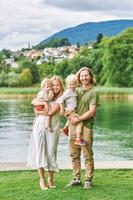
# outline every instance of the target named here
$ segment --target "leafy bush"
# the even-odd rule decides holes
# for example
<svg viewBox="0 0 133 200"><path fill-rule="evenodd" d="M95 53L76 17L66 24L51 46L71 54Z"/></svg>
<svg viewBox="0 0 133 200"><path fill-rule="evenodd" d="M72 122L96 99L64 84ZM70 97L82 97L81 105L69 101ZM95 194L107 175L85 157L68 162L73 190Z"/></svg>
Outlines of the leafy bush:
<svg viewBox="0 0 133 200"><path fill-rule="evenodd" d="M7 78L8 82L7 80L8 83L7 83L9 87L18 87L20 85L19 74L16 74L15 72L11 72L7 74Z"/></svg>
<svg viewBox="0 0 133 200"><path fill-rule="evenodd" d="M32 75L30 69L25 69L21 72L20 77L20 85L23 86L31 86L32 84Z"/></svg>
<svg viewBox="0 0 133 200"><path fill-rule="evenodd" d="M8 76L6 73L7 72L2 71L0 74L0 86L3 87L8 86L7 82Z"/></svg>

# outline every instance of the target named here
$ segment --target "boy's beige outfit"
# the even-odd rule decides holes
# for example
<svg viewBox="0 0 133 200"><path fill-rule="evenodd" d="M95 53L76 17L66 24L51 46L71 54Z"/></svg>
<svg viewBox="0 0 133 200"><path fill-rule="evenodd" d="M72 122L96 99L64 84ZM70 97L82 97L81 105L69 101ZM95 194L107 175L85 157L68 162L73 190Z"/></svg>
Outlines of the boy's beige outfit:
<svg viewBox="0 0 133 200"><path fill-rule="evenodd" d="M65 115L68 119L71 115L75 115L78 116L77 112L76 114L77 102L77 95L76 91L74 91L70 89L66 89L62 96L59 98L58 103L60 104L64 104L65 110ZM83 125L82 121L80 122L76 125L76 133L81 133L82 131ZM68 126L69 126L69 122L68 120L65 126L65 127Z"/></svg>

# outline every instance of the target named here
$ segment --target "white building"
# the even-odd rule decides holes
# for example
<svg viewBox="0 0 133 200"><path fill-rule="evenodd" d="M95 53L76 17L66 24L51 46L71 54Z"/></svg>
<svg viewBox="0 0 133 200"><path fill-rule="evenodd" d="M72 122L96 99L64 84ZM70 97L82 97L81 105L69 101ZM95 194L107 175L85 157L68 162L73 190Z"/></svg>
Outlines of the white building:
<svg viewBox="0 0 133 200"><path fill-rule="evenodd" d="M11 66L13 68L18 68L19 66L14 60L14 58L7 58L9 59L4 59L4 63L7 65Z"/></svg>

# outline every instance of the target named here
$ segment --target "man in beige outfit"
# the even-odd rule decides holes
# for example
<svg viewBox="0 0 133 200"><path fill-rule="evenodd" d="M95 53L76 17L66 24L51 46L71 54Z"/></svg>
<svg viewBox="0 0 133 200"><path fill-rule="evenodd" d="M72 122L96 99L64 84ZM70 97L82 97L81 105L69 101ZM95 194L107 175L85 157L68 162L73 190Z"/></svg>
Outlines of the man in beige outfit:
<svg viewBox="0 0 133 200"><path fill-rule="evenodd" d="M74 116L70 117L69 136L69 141L70 155L72 159L73 173L74 179L67 185L70 186L76 186L81 184L80 178L81 166L81 160L80 156L82 151L84 157L85 163L85 178L84 189L91 189L92 187L92 180L94 172L94 167L93 152L92 148L93 138L93 131L94 117L96 113L97 106L99 105L99 97L93 86L94 81L93 80L93 75L90 69L86 67L84 67L79 70L77 74L78 80L81 85L77 92L77 113L80 117ZM82 138L85 142L87 144L83 146L75 145L74 143L76 136L76 124L80 122L81 120L83 123Z"/></svg>

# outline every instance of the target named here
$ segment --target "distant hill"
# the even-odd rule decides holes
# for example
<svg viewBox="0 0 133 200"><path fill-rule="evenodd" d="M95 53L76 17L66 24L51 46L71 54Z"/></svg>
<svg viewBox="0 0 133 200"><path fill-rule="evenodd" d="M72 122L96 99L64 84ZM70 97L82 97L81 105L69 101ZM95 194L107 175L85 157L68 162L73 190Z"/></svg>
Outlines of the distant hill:
<svg viewBox="0 0 133 200"><path fill-rule="evenodd" d="M75 44L78 42L81 44L83 44L90 41L94 41L99 33L102 33L104 37L105 36L111 36L116 35L129 27L133 27L133 20L112 20L114 21L96 22L90 22L81 24L77 26L65 29L54 34L41 42L39 43L45 43L49 41L50 39L55 38L68 38L68 39L71 44Z"/></svg>

